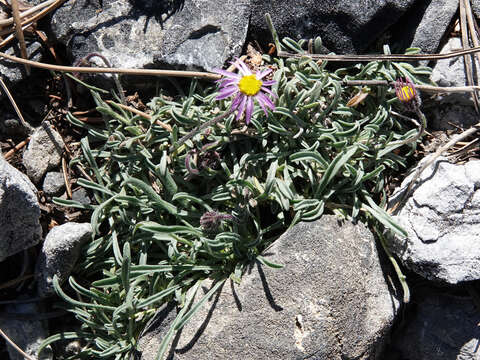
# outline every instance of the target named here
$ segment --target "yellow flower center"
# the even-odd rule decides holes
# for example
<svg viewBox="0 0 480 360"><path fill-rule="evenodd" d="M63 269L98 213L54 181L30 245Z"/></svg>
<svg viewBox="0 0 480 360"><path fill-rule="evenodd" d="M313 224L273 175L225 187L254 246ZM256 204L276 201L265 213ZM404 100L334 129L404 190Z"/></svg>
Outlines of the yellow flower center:
<svg viewBox="0 0 480 360"><path fill-rule="evenodd" d="M415 95L414 89L410 86L406 85L407 86L403 86L400 91L401 95L399 98L402 101L407 102L413 99Z"/></svg>
<svg viewBox="0 0 480 360"><path fill-rule="evenodd" d="M260 80L256 79L256 76L252 74L252 75L243 76L238 85L240 91L244 94L248 96L253 96L257 94L260 90L263 83Z"/></svg>

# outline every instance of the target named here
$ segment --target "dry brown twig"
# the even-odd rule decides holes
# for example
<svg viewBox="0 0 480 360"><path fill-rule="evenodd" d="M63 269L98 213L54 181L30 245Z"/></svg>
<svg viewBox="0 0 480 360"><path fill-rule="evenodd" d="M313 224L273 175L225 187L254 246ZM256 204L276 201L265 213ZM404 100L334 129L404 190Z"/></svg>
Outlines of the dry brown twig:
<svg viewBox="0 0 480 360"><path fill-rule="evenodd" d="M36 21L45 16L58 7L67 0L55 0L46 2L49 3L49 6L40 11L31 17L26 19L21 22L22 30L26 29L36 22ZM6 45L13 40L14 36L9 36L0 43L0 48ZM12 33L14 31L13 28L3 29L2 30L0 26L0 36Z"/></svg>
<svg viewBox="0 0 480 360"><path fill-rule="evenodd" d="M68 199L72 199L72 192L70 183L68 175L68 169L66 160L66 156L65 153L62 157L62 169L64 181L68 198Z"/></svg>
<svg viewBox="0 0 480 360"><path fill-rule="evenodd" d="M26 359L29 360L34 360L36 359L27 354L17 345L4 333L2 329L0 329L0 334L10 345Z"/></svg>
<svg viewBox="0 0 480 360"><path fill-rule="evenodd" d="M12 15L15 25L15 29L16 37L19 43L20 47L21 54L24 59L28 59L27 49L23 32L21 20L20 15L18 0L11 0L11 5ZM30 66L25 63L25 68L27 75L30 75Z"/></svg>
<svg viewBox="0 0 480 360"><path fill-rule="evenodd" d="M30 140L30 137L28 137L28 138L24 140L17 144L14 148L10 150L6 153L4 155L4 159L7 160L11 157L19 150L26 146Z"/></svg>
<svg viewBox="0 0 480 360"><path fill-rule="evenodd" d="M22 6L22 3L19 3L20 17L22 20L29 16L58 1L59 0L49 0L44 2L43 2L35 6L28 5L26 6ZM1 19L0 22L0 27L5 27L13 24L15 19L11 18L7 18L9 19ZM0 1L1 2L5 5L8 6L10 5L5 2Z"/></svg>
<svg viewBox="0 0 480 360"><path fill-rule="evenodd" d="M461 36L462 44L463 49L470 49L469 34L467 28L467 10L469 9L471 14L469 0L459 0ZM468 55L464 55L464 62L466 70L467 85L474 85L473 71L472 64L472 58ZM472 93L476 112L479 113L479 101L478 94L475 92Z"/></svg>
<svg viewBox="0 0 480 360"><path fill-rule="evenodd" d="M25 120L13 97L7 87L2 78L0 76L0 86L3 90L9 99L22 124L27 130L29 133L32 129L32 128Z"/></svg>

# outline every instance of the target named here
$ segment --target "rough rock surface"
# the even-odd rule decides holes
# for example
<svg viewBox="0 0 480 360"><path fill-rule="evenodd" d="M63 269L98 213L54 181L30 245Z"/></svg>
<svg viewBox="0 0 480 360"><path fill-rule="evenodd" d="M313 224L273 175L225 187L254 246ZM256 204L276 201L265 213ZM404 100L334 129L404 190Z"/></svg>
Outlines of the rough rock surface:
<svg viewBox="0 0 480 360"><path fill-rule="evenodd" d="M27 77L26 71L24 65L8 60L1 58L0 61L0 75L10 89L16 84ZM28 59L35 61L41 61L42 55L42 45L38 42L27 42L27 54L29 55ZM9 55L16 56L22 58L19 47L16 45L8 48L2 51ZM0 90L0 98L4 97L4 92Z"/></svg>
<svg viewBox="0 0 480 360"><path fill-rule="evenodd" d="M87 191L85 188L78 188L72 192L72 200L77 201L82 204L87 205L91 204L91 201Z"/></svg>
<svg viewBox="0 0 480 360"><path fill-rule="evenodd" d="M470 93L464 93L460 94L453 94L439 97L435 104L425 110L428 116L429 128L436 130L444 130L453 128L448 122L465 127L473 125L478 122L478 114L476 114L472 97ZM438 60L431 75L431 80L435 82L440 86L448 87L455 86L464 86L467 84L463 57ZM462 46L459 38L451 38L442 49L440 53L445 53L460 49Z"/></svg>
<svg viewBox="0 0 480 360"><path fill-rule="evenodd" d="M0 154L0 261L2 261L7 257L30 247L34 246L40 242L42 234L42 229L39 222L40 214L40 209L36 194L36 189L27 177L12 166Z"/></svg>
<svg viewBox="0 0 480 360"><path fill-rule="evenodd" d="M92 234L92 229L90 223L73 223L73 222L54 227L46 236L43 246L36 265L37 290L40 297L54 293L52 280L54 275L58 276L60 284L67 279L77 260L82 246L89 239Z"/></svg>
<svg viewBox="0 0 480 360"><path fill-rule="evenodd" d="M60 165L61 157L64 147L64 143L61 136L45 122L32 134L29 144L23 155L23 163L27 171L27 174L34 183L40 182L46 172Z"/></svg>
<svg viewBox="0 0 480 360"><path fill-rule="evenodd" d="M285 266L281 269L274 269L255 263L239 285L226 281L220 294L214 295L189 322L175 341L175 349L169 348L174 359L298 359L302 358L321 359L377 359L398 307L398 303L390 293L382 271L373 236L362 224L340 223L335 216L324 216L320 221L298 224L279 239L269 251L267 259ZM154 359L159 345L175 314L170 305L160 310L140 340L139 347L142 360ZM208 291L209 285L204 285L202 294Z"/></svg>
<svg viewBox="0 0 480 360"><path fill-rule="evenodd" d="M462 165L451 164L444 158L440 158L422 173L421 178L413 193L395 217L408 233L408 239L402 239L395 237L392 241L392 249L407 267L428 279L455 284L459 282L480 279L480 248L476 242L480 237L480 161L472 160ZM407 186L413 174L405 179L400 188ZM397 192L392 199L391 206L398 200L400 192Z"/></svg>
<svg viewBox="0 0 480 360"><path fill-rule="evenodd" d="M271 35L265 20L265 14L269 13L280 38L287 36L296 40L313 38L317 36L321 37L325 46L331 51L338 53L360 53L366 50L387 28L395 23L416 0L388 0L374 1L326 0L322 1L310 0L293 1L289 0L266 1L262 0L252 0L251 22L250 26L251 36L265 44L271 41Z"/></svg>
<svg viewBox="0 0 480 360"><path fill-rule="evenodd" d="M4 134L8 136L25 136L28 131L22 124L16 115L8 112L4 110L0 115L0 134Z"/></svg>
<svg viewBox="0 0 480 360"><path fill-rule="evenodd" d="M0 320L0 327L14 343L22 349L26 354L31 356L31 358L41 360L50 360L54 358L51 350L48 346L42 353L41 356L37 357L37 350L44 339L48 337L48 330L45 321L32 319L32 314L34 316L42 312L34 302L21 304L9 305L3 310L7 314L17 314L28 317L25 319L4 319ZM25 358L16 350L12 347L8 345L9 360L24 360Z"/></svg>
<svg viewBox="0 0 480 360"><path fill-rule="evenodd" d="M63 178L63 173L59 172L48 172L45 176L43 184L43 190L47 195L54 196L61 194L65 187L64 176Z"/></svg>
<svg viewBox="0 0 480 360"><path fill-rule="evenodd" d="M407 19L406 23L400 24L403 30L403 36L405 40L409 40L408 31L412 29L412 39L410 43L410 47L418 47L422 49L422 52L429 53L437 53L438 48L441 41L452 20L458 9L459 4L457 0L436 0L434 1L425 1L419 2L414 14ZM415 20L420 16L420 21Z"/></svg>
<svg viewBox="0 0 480 360"><path fill-rule="evenodd" d="M136 0L103 1L80 0L73 2L67 2L54 13L52 20L53 35L61 42L66 44L75 62L93 52L103 54L114 67L134 68L176 66L190 68L202 68L208 70L217 67L222 67L225 61L235 56L240 56L247 30L249 13L248 0L215 0L211 1L193 0L178 1Z"/></svg>
<svg viewBox="0 0 480 360"><path fill-rule="evenodd" d="M434 294L430 292L428 296L420 301L416 307L415 315L400 333L395 335L392 347L401 359L424 360L443 360L447 359L470 360L480 360L480 354L478 350L478 344L480 340L480 329L477 325L480 321L480 314L471 298L455 296L444 294Z"/></svg>
<svg viewBox="0 0 480 360"><path fill-rule="evenodd" d="M472 10L474 14L477 19L480 18L480 0L472 0L471 3Z"/></svg>

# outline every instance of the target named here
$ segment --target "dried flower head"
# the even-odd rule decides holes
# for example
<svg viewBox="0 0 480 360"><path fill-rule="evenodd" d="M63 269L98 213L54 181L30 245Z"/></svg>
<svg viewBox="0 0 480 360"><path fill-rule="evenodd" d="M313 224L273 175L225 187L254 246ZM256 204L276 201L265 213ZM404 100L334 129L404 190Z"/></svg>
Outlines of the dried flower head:
<svg viewBox="0 0 480 360"><path fill-rule="evenodd" d="M232 221L235 219L233 215L226 214L215 211L209 211L205 213L204 213L200 219L200 224L205 230L209 231L213 231L217 229L221 224L222 221Z"/></svg>
<svg viewBox="0 0 480 360"><path fill-rule="evenodd" d="M272 71L267 69L254 74L242 60L238 59L232 63L239 71L239 74L219 69L214 69L213 71L225 77L219 80L220 88L220 93L216 98L217 101L231 96L235 96L231 105L231 111L237 110L237 121L245 111L245 123L249 125L254 107L254 100L256 100L267 116L267 107L274 111L275 106L271 99L266 95L268 94L274 98L278 97L268 88L276 82L272 80L261 80Z"/></svg>

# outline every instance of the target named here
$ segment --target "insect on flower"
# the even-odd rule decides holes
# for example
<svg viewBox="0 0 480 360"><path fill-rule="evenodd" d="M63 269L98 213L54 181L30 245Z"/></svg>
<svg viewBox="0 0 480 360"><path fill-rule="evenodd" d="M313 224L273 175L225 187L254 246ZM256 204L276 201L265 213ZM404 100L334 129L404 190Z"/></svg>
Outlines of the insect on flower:
<svg viewBox="0 0 480 360"><path fill-rule="evenodd" d="M257 73L253 73L242 60L238 59L231 63L239 70L239 74L219 69L214 69L213 71L225 77L217 81L220 85L220 92L215 100L221 100L235 95L231 105L231 111L237 110L237 121L245 112L245 118L246 124L249 124L251 119L254 108L254 99L268 116L266 108L275 109L274 104L267 94L274 98L278 97L268 87L272 86L276 82L272 80L261 80L272 71L270 68Z"/></svg>
<svg viewBox="0 0 480 360"><path fill-rule="evenodd" d="M410 110L415 111L415 109L419 107L420 103L420 99L418 95L414 85L409 78L403 79L401 78L395 82L395 90L397 98Z"/></svg>

